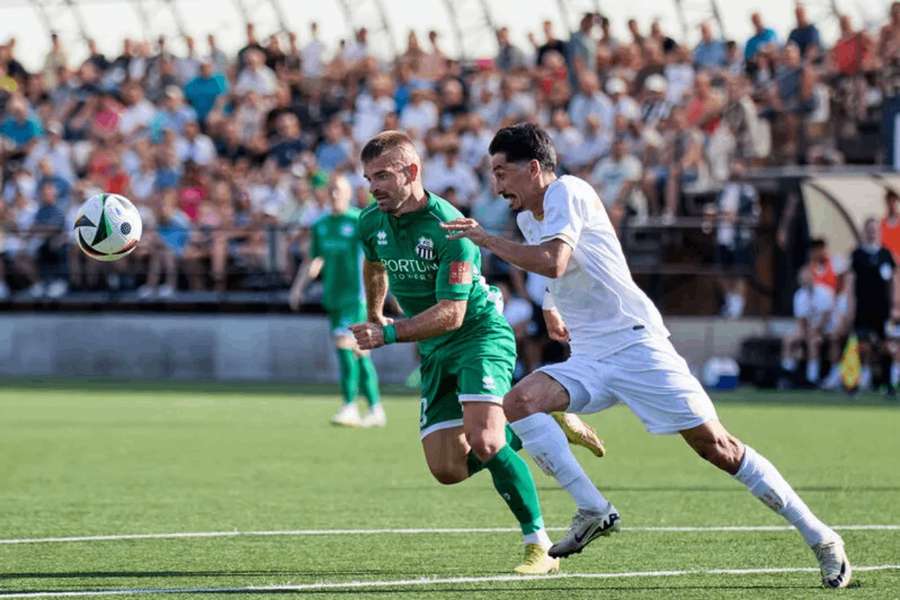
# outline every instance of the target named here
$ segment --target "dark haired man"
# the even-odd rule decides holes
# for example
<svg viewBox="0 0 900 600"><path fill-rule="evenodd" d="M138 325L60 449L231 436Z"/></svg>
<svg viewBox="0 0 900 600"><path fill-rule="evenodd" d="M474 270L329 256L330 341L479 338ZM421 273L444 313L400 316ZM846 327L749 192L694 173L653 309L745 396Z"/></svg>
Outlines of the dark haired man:
<svg viewBox="0 0 900 600"><path fill-rule="evenodd" d="M481 256L477 247L468 240L450 240L440 225L463 215L447 201L423 189L421 161L410 138L400 131L385 131L368 141L361 153L364 173L376 202L360 213L359 233L366 259L363 266L368 322L350 327L362 351L397 342L417 342L421 357L422 395L420 413L420 434L426 461L434 477L443 484L456 484L483 469L490 471L495 487L519 522L525 543L525 561L514 569L519 574L545 574L559 571L559 561L546 553L551 544L544 528L536 486L527 465L516 453L522 444L506 425L502 404L504 394L510 390L517 351L513 332L498 306L500 295L480 274ZM393 322L382 315L388 285L408 318ZM577 421L583 435L593 436L587 426ZM592 440L596 451L598 444L595 435Z"/></svg>
<svg viewBox="0 0 900 600"><path fill-rule="evenodd" d="M852 572L840 537L817 518L770 462L724 429L707 394L669 341L669 334L656 307L634 283L619 242L600 199L589 183L574 176L555 176L556 154L548 134L532 124L519 124L499 130L489 147L496 191L508 200L528 244L521 244L487 234L473 219L458 219L443 226L460 238L466 237L518 267L550 278L544 306L548 330L569 337L572 353L567 361L543 367L520 381L504 398L505 415L529 454L572 495L578 508L568 535L550 549L549 555L563 557L581 551L590 541L618 529L619 514L585 474L546 412L594 413L623 401L642 421L649 432L659 434L679 433L697 453L744 484L750 492L796 527L816 554L826 587L846 587Z"/></svg>

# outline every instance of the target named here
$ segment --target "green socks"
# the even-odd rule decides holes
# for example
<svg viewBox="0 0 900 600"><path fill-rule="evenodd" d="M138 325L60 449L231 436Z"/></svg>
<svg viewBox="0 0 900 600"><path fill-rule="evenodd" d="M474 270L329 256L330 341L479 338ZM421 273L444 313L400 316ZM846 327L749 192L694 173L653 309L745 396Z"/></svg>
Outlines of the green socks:
<svg viewBox="0 0 900 600"><path fill-rule="evenodd" d="M359 371L357 358L352 350L338 348L337 352L340 376L340 387L342 394L344 404L354 403L358 394L359 380Z"/></svg>
<svg viewBox="0 0 900 600"><path fill-rule="evenodd" d="M519 522L523 534L527 535L542 530L544 526L536 486L530 471L524 460L507 444L491 459L484 464L491 474L495 489L505 501ZM470 452L470 462L472 457Z"/></svg>
<svg viewBox="0 0 900 600"><path fill-rule="evenodd" d="M359 369L361 376L362 393L366 398L370 407L372 407L379 403L380 397L378 385L378 376L372 360L370 356L366 355L358 358Z"/></svg>
<svg viewBox="0 0 900 600"><path fill-rule="evenodd" d="M517 452L523 448L522 443L520 439L511 428L508 424L505 427L506 440L508 445L513 451ZM485 464L481 462L475 454L471 452L467 456L467 461L468 473L470 477L485 468Z"/></svg>

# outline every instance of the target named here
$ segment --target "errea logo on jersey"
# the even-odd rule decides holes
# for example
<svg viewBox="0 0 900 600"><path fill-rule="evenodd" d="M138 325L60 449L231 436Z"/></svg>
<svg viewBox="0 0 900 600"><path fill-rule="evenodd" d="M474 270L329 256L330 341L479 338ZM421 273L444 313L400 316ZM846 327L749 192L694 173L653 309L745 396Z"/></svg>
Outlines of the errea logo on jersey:
<svg viewBox="0 0 900 600"><path fill-rule="evenodd" d="M387 233L383 230L377 232L376 236L378 245L383 246L388 244L387 237Z"/></svg>
<svg viewBox="0 0 900 600"><path fill-rule="evenodd" d="M483 377L482 382L485 389L490 390L494 389L495 385L495 379L491 376L487 375Z"/></svg>
<svg viewBox="0 0 900 600"><path fill-rule="evenodd" d="M434 260L435 258L433 240L424 236L419 238L415 250L417 255L424 260Z"/></svg>

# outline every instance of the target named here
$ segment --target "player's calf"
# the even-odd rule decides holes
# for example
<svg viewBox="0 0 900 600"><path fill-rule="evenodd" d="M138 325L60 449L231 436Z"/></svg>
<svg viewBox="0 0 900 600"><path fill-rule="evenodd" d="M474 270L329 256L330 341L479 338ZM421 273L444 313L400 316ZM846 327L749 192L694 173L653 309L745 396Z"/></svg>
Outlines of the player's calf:
<svg viewBox="0 0 900 600"><path fill-rule="evenodd" d="M744 452L744 446L738 439L733 436L717 421L709 421L697 427L682 431L681 434L687 443L705 460L732 475L736 474L740 467Z"/></svg>

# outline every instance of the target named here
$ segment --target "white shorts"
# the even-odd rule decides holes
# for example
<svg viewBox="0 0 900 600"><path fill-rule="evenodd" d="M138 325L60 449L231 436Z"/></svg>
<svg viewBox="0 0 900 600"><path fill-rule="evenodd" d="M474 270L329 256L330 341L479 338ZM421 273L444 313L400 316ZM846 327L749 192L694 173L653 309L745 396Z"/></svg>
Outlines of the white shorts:
<svg viewBox="0 0 900 600"><path fill-rule="evenodd" d="M713 404L698 380L692 375L686 362L677 352L668 339L651 338L600 359L575 354L565 362L546 366L539 369L558 382L566 389L571 399L567 413L596 413L622 401L640 418L648 432L656 434L671 434L698 426L717 417Z"/></svg>

